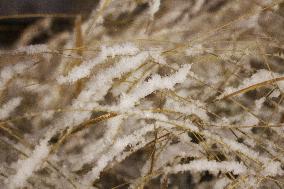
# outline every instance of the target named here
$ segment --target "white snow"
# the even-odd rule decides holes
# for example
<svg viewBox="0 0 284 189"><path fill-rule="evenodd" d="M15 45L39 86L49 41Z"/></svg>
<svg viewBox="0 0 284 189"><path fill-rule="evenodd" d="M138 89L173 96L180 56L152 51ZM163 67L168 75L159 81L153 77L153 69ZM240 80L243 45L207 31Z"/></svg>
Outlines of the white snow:
<svg viewBox="0 0 284 189"><path fill-rule="evenodd" d="M22 100L22 97L16 97L14 98L13 98L4 104L0 107L0 120L3 120L9 117L9 116L20 104Z"/></svg>

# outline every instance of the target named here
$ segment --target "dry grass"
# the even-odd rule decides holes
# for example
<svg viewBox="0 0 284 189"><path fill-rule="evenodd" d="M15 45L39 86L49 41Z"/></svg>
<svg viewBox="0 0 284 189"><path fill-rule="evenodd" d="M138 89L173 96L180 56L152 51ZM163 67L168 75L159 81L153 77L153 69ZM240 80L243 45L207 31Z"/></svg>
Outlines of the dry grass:
<svg viewBox="0 0 284 189"><path fill-rule="evenodd" d="M14 97L23 97L22 103L8 116L0 122L0 147L1 151L0 184L8 188L22 162L32 157L40 142L47 139L48 155L42 159L25 183L27 188L174 188L218 188L218 184L223 188L280 188L284 187L283 166L284 156L283 123L284 119L283 108L283 68L284 38L283 32L284 20L283 16L284 5L283 1L226 1L218 0L206 1L198 8L198 1L176 0L162 0L159 10L152 19L149 13L149 5L147 0L131 1L116 1L104 0L84 23L79 15L61 14L47 15L43 14L29 15L1 16L0 19L40 17L45 17L27 28L13 48L16 49L23 45L28 45L32 39L38 37L38 33L30 33L36 28L43 32L53 25L52 18L65 17L74 17L74 29L72 33L60 32L48 39L46 43L48 50L43 52L30 53L11 50L2 50L0 58L0 70L23 61L34 61L33 65L23 72L11 77L0 90L0 107ZM57 79L59 75L67 76L74 69L99 56L102 45L110 46L128 42L134 44L142 51L154 54L142 64L112 80L105 93L99 99L100 88L85 100L80 95L102 81L93 80L102 73L118 64L119 60L128 57L134 57L128 55L110 56L100 64L91 69L91 74L72 83L59 84ZM138 101L133 107L124 109L119 104L124 95L130 95L156 74L166 77L175 73L181 66L191 64L191 70L184 82L176 84L174 88L155 90ZM215 170L218 172L187 170L176 173L167 170L179 165L186 165L199 160L206 160L219 163L225 166L225 161L243 165L248 171L237 174L232 171ZM229 87L236 88L263 68L272 75L268 80L261 80L218 98ZM115 148L118 143L130 136L136 139L130 142L120 151ZM153 128L141 136L135 132L147 126ZM162 64L155 56L154 51L165 60L167 64ZM102 158L114 156L102 167ZM279 165L275 174L266 171L273 169L275 164ZM102 168L98 177L91 173ZM114 118L119 121L113 123ZM78 106L73 105L78 101Z"/></svg>

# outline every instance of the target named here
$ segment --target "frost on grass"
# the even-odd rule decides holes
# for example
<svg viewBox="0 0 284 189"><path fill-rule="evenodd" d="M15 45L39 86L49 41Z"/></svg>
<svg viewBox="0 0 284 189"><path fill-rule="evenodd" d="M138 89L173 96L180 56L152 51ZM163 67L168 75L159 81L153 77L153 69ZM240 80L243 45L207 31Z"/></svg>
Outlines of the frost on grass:
<svg viewBox="0 0 284 189"><path fill-rule="evenodd" d="M19 106L22 100L22 98L20 97L16 97L11 99L0 107L0 120L4 120L9 117L12 112Z"/></svg>
<svg viewBox="0 0 284 189"><path fill-rule="evenodd" d="M149 12L151 19L154 19L154 15L159 11L160 5L161 4L160 0L150 0L149 3L150 5Z"/></svg>
<svg viewBox="0 0 284 189"><path fill-rule="evenodd" d="M218 95L218 99L220 99L226 96L236 92L240 90L245 89L263 82L275 79L276 77L280 77L283 76L283 75L275 73L271 73L270 71L262 69L258 70L257 71L257 72L250 77L242 81L242 82L239 86L235 88L236 87L229 87L225 88L225 90L219 97Z"/></svg>
<svg viewBox="0 0 284 189"><path fill-rule="evenodd" d="M103 64L105 60L106 61L108 56L112 57L119 56L128 56L132 55L132 56L138 53L138 48L132 44L128 43L124 44L111 46L110 47L102 46L101 48L101 52L99 53L95 59L89 60L82 63L81 65L77 66L70 71L67 76L61 76L57 79L59 83L65 83L67 82L72 83L78 80L89 76L90 75L93 68L100 64Z"/></svg>
<svg viewBox="0 0 284 189"><path fill-rule="evenodd" d="M283 136L283 49L281 45L283 36L280 24L284 19L278 16L283 12L283 4L273 1L256 3L252 1L209 1L129 0L121 1L101 0L90 16L82 25L77 25L67 42L66 35L56 34L45 44L32 45L25 47L15 43L15 49L1 50L0 63L0 161L0 185L4 188L116 188L120 187L131 188L277 188L283 187L283 147L284 143ZM275 24L270 19L281 21Z"/></svg>
<svg viewBox="0 0 284 189"><path fill-rule="evenodd" d="M115 143L107 153L102 155L98 160L97 162L97 166L94 167L91 171L91 172L86 175L84 179L86 183L91 184L93 179L97 179L98 178L100 173L108 164L111 160L120 154L124 149L126 147L131 144L134 144L139 141L143 140L143 135L145 135L145 134L153 129L153 125L146 125L146 126L136 131L130 135L126 136L123 137L115 142Z"/></svg>
<svg viewBox="0 0 284 189"><path fill-rule="evenodd" d="M180 83L184 81L191 67L190 65L187 65L178 70L176 73L168 77L161 78L159 75L153 75L151 79L147 82L143 83L138 87L131 93L128 95L123 95L123 97L121 101L120 106L122 109L132 107L136 101L137 102L140 99L152 93L157 90L166 89L172 89L176 83Z"/></svg>
<svg viewBox="0 0 284 189"><path fill-rule="evenodd" d="M18 75L23 73L23 72L27 71L27 69L31 67L34 63L33 61L27 61L23 62L20 62L14 65L8 65L2 68L0 72L0 90L4 90L5 89L5 85L7 85L10 80L14 77L18 76Z"/></svg>
<svg viewBox="0 0 284 189"><path fill-rule="evenodd" d="M103 72L97 76L92 79L86 87L80 94L77 99L73 102L72 107L75 108L84 108L84 105L90 110L96 106L95 102L99 100L104 96L108 89L111 85L113 78L120 77L123 73L128 72L142 64L148 57L147 53L141 53L136 56L128 58L122 58L115 66L108 69ZM67 127L71 123L77 125L90 118L92 112L86 111L81 113L68 113L60 120L55 123L57 126L54 130L50 130L46 135L45 140L50 140L53 134L61 128ZM48 153L37 154L37 152L41 152L40 148L41 149L45 149L48 151L49 147L47 142L43 142L38 146L36 146L33 153L36 157L37 164L41 163L47 157ZM36 168L36 166L31 166L25 175L27 176L20 179L23 180L19 183L23 183L32 173ZM24 168L31 162L33 162L32 156L27 159L19 162L20 166ZM93 103L89 103L90 100Z"/></svg>
<svg viewBox="0 0 284 189"><path fill-rule="evenodd" d="M49 46L42 44L38 44L40 45L31 45L23 47L20 47L14 50L10 51L3 51L1 52L0 50L0 55L3 54L7 54L16 55L22 53L24 53L28 55L33 55L38 54L51 52L51 50L47 47Z"/></svg>
<svg viewBox="0 0 284 189"><path fill-rule="evenodd" d="M175 173L188 171L197 172L205 171L207 170L211 172L217 173L220 171L228 172L232 172L235 174L242 174L246 173L247 170L245 166L241 164L234 162L224 162L220 163L215 161L201 160L196 160L194 161L193 161L188 164L181 164L171 167L166 167L165 169L167 173Z"/></svg>
<svg viewBox="0 0 284 189"><path fill-rule="evenodd" d="M26 184L26 180L32 175L35 170L39 169L42 162L49 152L48 148L46 146L47 140L42 140L38 147L35 149L29 158L29 159L22 161L24 160L19 160L16 167L17 171L16 174L9 178L8 182L7 180L8 188L10 188L11 189L21 187L25 185Z"/></svg>

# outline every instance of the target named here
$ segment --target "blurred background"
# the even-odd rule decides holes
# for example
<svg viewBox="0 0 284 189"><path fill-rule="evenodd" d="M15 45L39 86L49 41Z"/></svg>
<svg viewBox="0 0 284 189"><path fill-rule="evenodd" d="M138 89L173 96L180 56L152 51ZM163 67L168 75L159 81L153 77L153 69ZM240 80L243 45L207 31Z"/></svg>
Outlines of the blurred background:
<svg viewBox="0 0 284 189"><path fill-rule="evenodd" d="M75 15L81 14L83 19L85 19L93 8L94 8L100 0L0 0L0 48L7 48L12 47L19 37L24 30L29 26L34 23L38 21L43 18L41 16L30 18L24 18L19 15L38 14L45 14L51 16L57 14L67 14L59 18L57 17L52 19L48 29L32 40L28 43L31 44L44 43L51 35L68 30L71 30L73 27Z"/></svg>

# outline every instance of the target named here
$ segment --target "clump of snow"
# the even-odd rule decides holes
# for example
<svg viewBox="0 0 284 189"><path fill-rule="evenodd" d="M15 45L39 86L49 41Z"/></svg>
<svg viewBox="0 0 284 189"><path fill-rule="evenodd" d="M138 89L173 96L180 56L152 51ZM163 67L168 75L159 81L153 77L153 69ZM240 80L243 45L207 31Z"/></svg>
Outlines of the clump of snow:
<svg viewBox="0 0 284 189"><path fill-rule="evenodd" d="M103 138L94 143L91 144L85 147L82 155L82 159L85 161L79 162L79 167L83 165L82 164L86 162L90 162L92 160L109 147L113 144L115 136L116 136L123 121L123 116L119 115L121 116L117 116L107 121L107 123L106 127L108 128L105 133Z"/></svg>
<svg viewBox="0 0 284 189"><path fill-rule="evenodd" d="M144 138L143 136L150 131L152 131L154 127L153 125L147 125L142 128L136 131L130 135L123 137L119 138L109 151L102 155L98 161L97 160L96 166L92 168L92 169L84 178L84 182L88 184L91 184L93 180L98 178L101 172L107 166L109 162L113 160L114 157L119 155L123 151L126 146L133 143L137 143L139 141L144 140Z"/></svg>
<svg viewBox="0 0 284 189"><path fill-rule="evenodd" d="M205 131L202 133L206 135L206 136L215 140L221 141L225 143L231 150L240 152L253 159L258 160L261 162L265 162L269 160L268 158L260 156L260 154L249 148L243 144L237 142L233 140L231 140L227 138L222 138L219 136L213 134L207 131Z"/></svg>
<svg viewBox="0 0 284 189"><path fill-rule="evenodd" d="M94 101L96 101L102 98L106 93L111 86L113 78L120 78L123 74L128 72L138 67L142 64L148 59L149 55L147 52L142 52L132 57L125 57L121 58L119 62L115 63L114 66L107 69L103 71L90 80L87 85L85 91L82 91L78 98L80 99L80 101L76 102L80 104L81 99L83 101L88 102L88 99Z"/></svg>
<svg viewBox="0 0 284 189"><path fill-rule="evenodd" d="M37 44L39 45L32 45L18 48L18 49L14 51L15 55L17 53L25 53L29 55L38 54L46 52L50 52L50 51L47 45L41 44Z"/></svg>
<svg viewBox="0 0 284 189"><path fill-rule="evenodd" d="M86 108L93 109L97 104L93 102L95 102L103 97L111 86L113 78L119 77L123 74L130 71L135 68L141 65L148 57L148 53L142 52L132 57L124 57L117 63L112 67L108 69L91 79L86 85L85 89L79 95L77 99L73 101L72 108ZM85 112L68 112L60 119L55 123L56 127L52 127L47 133L45 137L46 139L41 142L40 145L35 147L33 153L28 159L18 162L20 169L18 169L18 173L14 177L17 181L11 182L11 186L19 186L24 183L26 179L27 179L31 176L32 172L36 170L37 165L41 163L48 154L49 149L47 140L48 141L58 129L66 127L70 125L76 125L91 117L91 112L87 111ZM101 166L103 167L106 165L102 164ZM31 161L33 163L30 167ZM28 171L25 170L29 167Z"/></svg>
<svg viewBox="0 0 284 189"><path fill-rule="evenodd" d="M284 175L284 172L282 168L281 167L281 163L277 161L268 161L270 162L266 162L266 164L264 166L264 170L262 171L262 175L265 176L271 176L273 177L279 175Z"/></svg>
<svg viewBox="0 0 284 189"><path fill-rule="evenodd" d="M84 62L78 66L77 66L70 71L67 76L60 76L56 79L60 84L67 83L71 83L75 82L80 79L87 77L90 75L93 68L98 65L104 63L108 56L114 57L115 56L123 56L127 55L129 56L133 56L139 52L139 50L136 46L131 43L123 43L125 44L121 44L110 46L102 46L101 49L100 53L98 54L96 58Z"/></svg>
<svg viewBox="0 0 284 189"><path fill-rule="evenodd" d="M251 114L246 114L242 116L242 121L240 122L244 125L257 125L259 123L259 119L255 116Z"/></svg>
<svg viewBox="0 0 284 189"><path fill-rule="evenodd" d="M255 112L258 114L260 111L262 107L264 102L265 102L266 98L264 97L261 98L255 101Z"/></svg>
<svg viewBox="0 0 284 189"><path fill-rule="evenodd" d="M13 98L4 104L0 107L0 120L3 120L9 117L9 116L20 104L22 100L22 97L16 97L14 98Z"/></svg>
<svg viewBox="0 0 284 189"><path fill-rule="evenodd" d="M143 98L148 95L157 90L166 89L172 89L175 85L175 84L183 82L186 79L187 75L191 68L191 65L186 65L181 68L174 74L170 76L162 78L161 76L157 75L153 75L151 79L150 80L143 83L130 94L123 95L122 99L121 100L120 106L122 109L126 109L133 106L135 103L139 101L139 99Z"/></svg>
<svg viewBox="0 0 284 189"><path fill-rule="evenodd" d="M35 63L32 61L23 61L25 62L20 62L14 65L8 65L2 68L0 72L0 90L4 88L8 81L18 74L20 74L27 70L30 67Z"/></svg>
<svg viewBox="0 0 284 189"><path fill-rule="evenodd" d="M235 174L244 174L247 172L247 168L241 163L230 161L222 161L222 162L203 160L204 159L200 160L194 160L187 164L180 164L165 168L165 171L169 173L175 173L188 171L193 172L197 172L208 171L214 173L218 173L219 171L226 172L231 172L231 171Z"/></svg>
<svg viewBox="0 0 284 189"><path fill-rule="evenodd" d="M185 50L185 54L188 56L196 56L202 54L204 52L204 48L203 48L202 44L195 44L197 45L193 45L193 46L188 48Z"/></svg>
<svg viewBox="0 0 284 189"><path fill-rule="evenodd" d="M175 101L168 99L167 100L165 106L166 108L171 109L177 112L183 113L187 115L195 114L199 116L202 120L207 121L209 120L209 118L206 111L205 110L204 106L201 102L197 101L192 101L192 103L190 104L184 105L175 103Z"/></svg>
<svg viewBox="0 0 284 189"><path fill-rule="evenodd" d="M280 91L279 90L275 90L268 96L272 98L274 97L276 98L280 95Z"/></svg>
<svg viewBox="0 0 284 189"><path fill-rule="evenodd" d="M16 174L8 178L7 182L8 186L9 189L13 189L24 186L26 182L27 179L32 175L34 171L40 168L41 163L48 154L49 153L49 149L47 147L48 140L46 139L45 139L40 142L39 146L37 146L33 152L30 157L24 160L18 160L17 165L17 170Z"/></svg>
<svg viewBox="0 0 284 189"><path fill-rule="evenodd" d="M221 99L226 96L230 94L240 90L248 87L265 81L273 79L270 71L263 69L259 69L261 70L257 70L257 72L251 76L251 77L244 80L242 82L237 88L231 87L229 87L225 88L224 92L220 95L219 95L217 99ZM279 76L279 74L274 74L275 76Z"/></svg>
<svg viewBox="0 0 284 189"><path fill-rule="evenodd" d="M205 0L197 0L194 5L192 9L192 12L195 14L200 11L205 2Z"/></svg>
<svg viewBox="0 0 284 189"><path fill-rule="evenodd" d="M154 19L154 15L159 11L160 5L161 4L160 0L150 0L149 3L150 4L149 13L152 20Z"/></svg>
<svg viewBox="0 0 284 189"><path fill-rule="evenodd" d="M118 56L132 55L132 56L138 53L139 51L138 47L131 43L124 43L122 44L116 44L112 46L102 46L101 49L102 54L106 55L104 56L109 56L113 57Z"/></svg>
<svg viewBox="0 0 284 189"><path fill-rule="evenodd" d="M150 49L150 55L153 59L153 60L159 64L164 65L166 65L166 60L164 56L162 54L162 50L160 49Z"/></svg>
<svg viewBox="0 0 284 189"><path fill-rule="evenodd" d="M230 180L229 179L225 177L226 178L223 178L217 181L214 186L214 189L224 189L230 182Z"/></svg>

